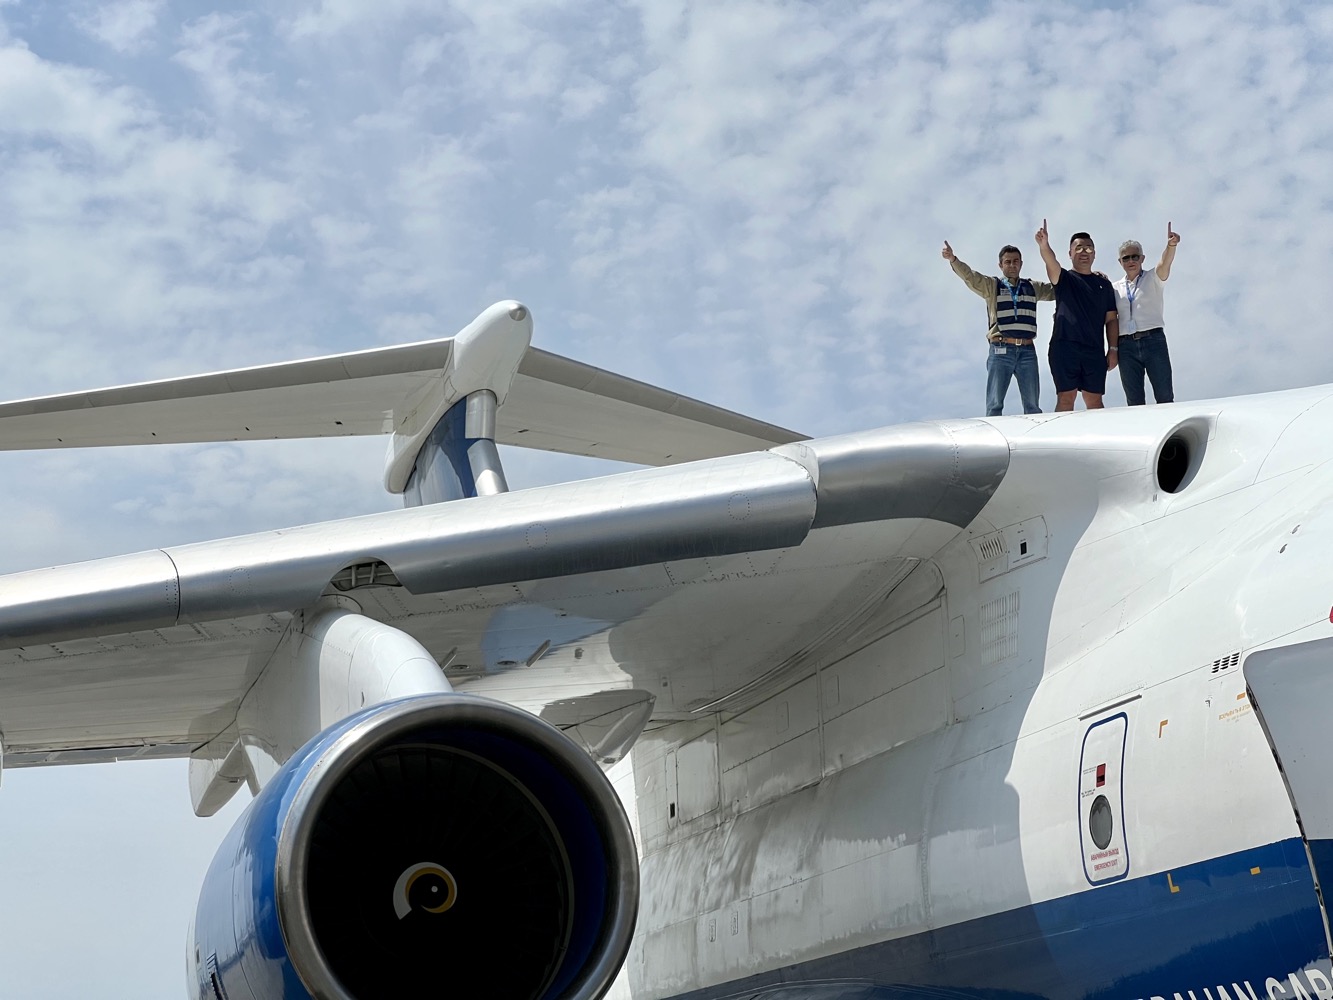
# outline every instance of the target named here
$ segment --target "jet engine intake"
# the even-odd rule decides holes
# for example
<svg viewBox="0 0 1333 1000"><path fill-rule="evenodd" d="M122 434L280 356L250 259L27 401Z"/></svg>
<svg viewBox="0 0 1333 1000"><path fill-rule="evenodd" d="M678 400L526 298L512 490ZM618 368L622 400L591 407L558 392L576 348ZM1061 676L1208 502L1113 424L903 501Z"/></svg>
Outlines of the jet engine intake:
<svg viewBox="0 0 1333 1000"><path fill-rule="evenodd" d="M639 871L631 833L619 800L602 772L581 748L530 713L490 700L453 693L400 699L368 708L330 727L299 750L262 790L221 846L204 883L194 925L191 986L199 1000L363 1000L370 997L489 996L529 1000L594 1000L606 993L628 950L637 912Z"/></svg>

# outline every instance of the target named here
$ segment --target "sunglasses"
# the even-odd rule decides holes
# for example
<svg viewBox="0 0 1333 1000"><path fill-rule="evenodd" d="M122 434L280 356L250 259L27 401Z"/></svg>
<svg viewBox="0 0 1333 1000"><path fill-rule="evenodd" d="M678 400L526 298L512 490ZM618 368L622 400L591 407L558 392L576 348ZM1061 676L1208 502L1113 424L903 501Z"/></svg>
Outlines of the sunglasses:
<svg viewBox="0 0 1333 1000"><path fill-rule="evenodd" d="M1144 256L1141 254L1128 254L1120 257L1120 262L1132 262L1142 260Z"/></svg>

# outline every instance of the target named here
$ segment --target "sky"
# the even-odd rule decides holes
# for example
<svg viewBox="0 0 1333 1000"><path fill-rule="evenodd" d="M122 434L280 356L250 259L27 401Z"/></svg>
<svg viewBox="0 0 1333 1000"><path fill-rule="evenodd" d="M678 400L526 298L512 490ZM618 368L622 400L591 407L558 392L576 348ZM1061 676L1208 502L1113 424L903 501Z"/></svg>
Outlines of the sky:
<svg viewBox="0 0 1333 1000"><path fill-rule="evenodd" d="M1058 250L1077 229L1094 234L1099 268L1118 278L1117 244L1137 238L1155 263L1170 221L1183 238L1165 297L1178 400L1200 399L1332 382L1333 248L1333 7L1283 2L988 3L474 0L277 0L261 5L0 1L0 399L14 399L449 336L495 300L517 297L533 309L535 345L813 435L984 412L985 309L939 256L946 238L964 261L991 274L1000 245L1018 244L1032 277L1042 273L1033 233L1046 218ZM243 802L206 821L192 817L182 761L8 771L0 784L0 995L33 999L181 997L186 933L205 867ZM381 439L0 454L0 573L397 507L383 491ZM602 473L598 464L506 451L513 487ZM1055 401L1043 359L1043 408ZM1113 375L1106 403L1124 405Z"/></svg>

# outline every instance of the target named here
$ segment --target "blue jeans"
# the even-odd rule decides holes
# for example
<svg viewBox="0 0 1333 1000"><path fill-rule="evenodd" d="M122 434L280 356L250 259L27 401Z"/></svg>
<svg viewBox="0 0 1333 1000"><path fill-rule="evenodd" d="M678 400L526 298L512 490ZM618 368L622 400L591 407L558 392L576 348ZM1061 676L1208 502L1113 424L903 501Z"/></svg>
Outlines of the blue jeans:
<svg viewBox="0 0 1333 1000"><path fill-rule="evenodd" d="M1171 362L1164 330L1158 328L1137 339L1124 335L1118 341L1119 372L1127 404L1131 406L1145 404L1145 372L1152 386L1156 403L1174 402Z"/></svg>
<svg viewBox="0 0 1333 1000"><path fill-rule="evenodd" d="M1040 379L1036 351L1033 345L1017 346L990 343L987 364L986 416L997 416L1003 413L1004 400L1012 377L1016 377L1024 414L1042 413L1039 405ZM1003 349L1003 355L996 352Z"/></svg>

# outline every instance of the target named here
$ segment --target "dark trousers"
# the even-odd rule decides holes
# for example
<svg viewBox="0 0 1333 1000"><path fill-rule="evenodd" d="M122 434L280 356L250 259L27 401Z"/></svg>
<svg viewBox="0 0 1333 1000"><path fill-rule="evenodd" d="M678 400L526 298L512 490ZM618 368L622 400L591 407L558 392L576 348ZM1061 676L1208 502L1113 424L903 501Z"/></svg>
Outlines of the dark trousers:
<svg viewBox="0 0 1333 1000"><path fill-rule="evenodd" d="M1144 379L1145 373L1152 386L1156 403L1174 402L1172 371L1167 342L1163 329L1158 328L1150 331L1143 331L1143 335L1136 339L1129 336L1120 337L1118 343L1119 372L1127 404L1131 406L1146 404Z"/></svg>

